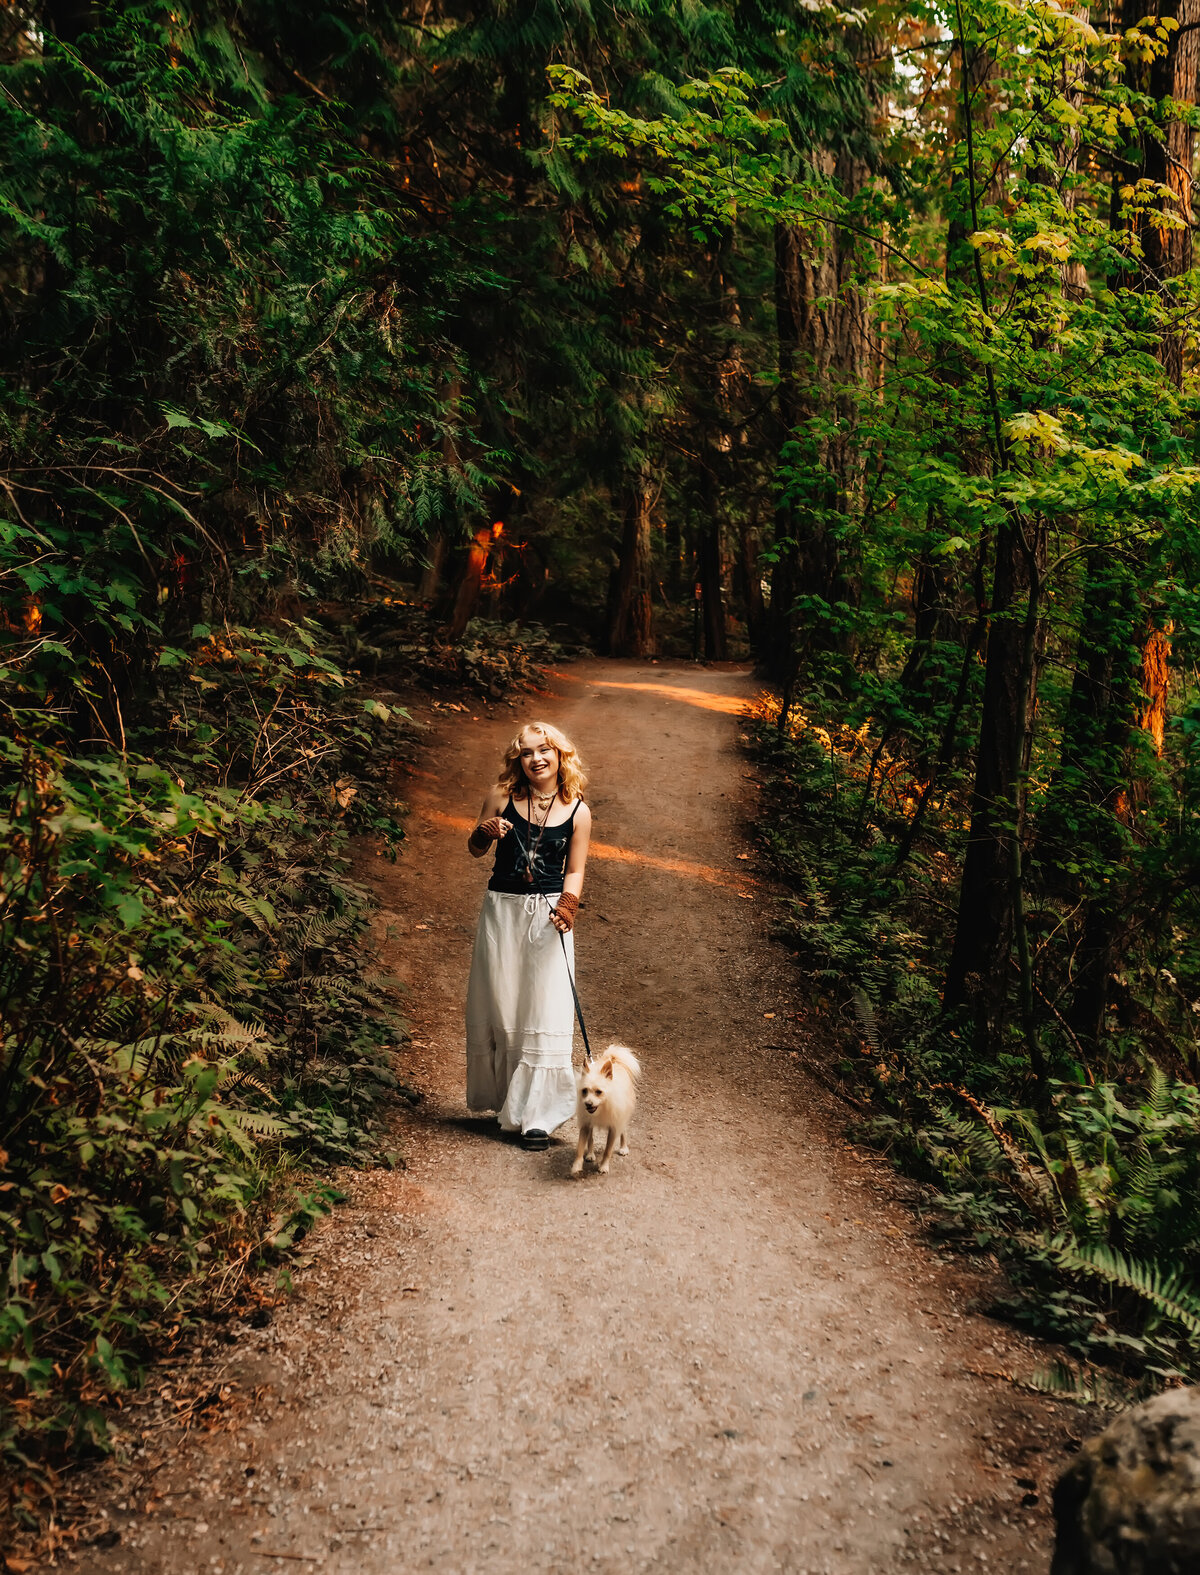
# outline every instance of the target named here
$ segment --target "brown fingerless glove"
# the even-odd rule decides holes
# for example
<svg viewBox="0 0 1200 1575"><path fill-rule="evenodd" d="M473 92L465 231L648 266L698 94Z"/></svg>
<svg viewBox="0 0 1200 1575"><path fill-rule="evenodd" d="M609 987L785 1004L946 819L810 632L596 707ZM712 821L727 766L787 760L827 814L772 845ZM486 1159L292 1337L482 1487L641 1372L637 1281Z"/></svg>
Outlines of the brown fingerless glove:
<svg viewBox="0 0 1200 1575"><path fill-rule="evenodd" d="M469 846L481 853L486 851L494 839L477 824L469 839Z"/></svg>
<svg viewBox="0 0 1200 1575"><path fill-rule="evenodd" d="M574 893L564 892L559 897L555 910L558 917L565 921L568 931L572 929L579 909L579 899Z"/></svg>

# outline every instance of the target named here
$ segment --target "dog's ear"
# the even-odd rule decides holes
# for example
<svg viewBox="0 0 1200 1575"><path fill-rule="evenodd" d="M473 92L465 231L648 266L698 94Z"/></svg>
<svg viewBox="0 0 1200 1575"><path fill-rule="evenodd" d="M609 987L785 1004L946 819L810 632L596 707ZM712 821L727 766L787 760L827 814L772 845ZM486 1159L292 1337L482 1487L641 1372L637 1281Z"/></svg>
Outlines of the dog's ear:
<svg viewBox="0 0 1200 1575"><path fill-rule="evenodd" d="M604 1075L608 1080L612 1080L613 1076L613 1069L614 1063L609 1059L603 1066Z"/></svg>

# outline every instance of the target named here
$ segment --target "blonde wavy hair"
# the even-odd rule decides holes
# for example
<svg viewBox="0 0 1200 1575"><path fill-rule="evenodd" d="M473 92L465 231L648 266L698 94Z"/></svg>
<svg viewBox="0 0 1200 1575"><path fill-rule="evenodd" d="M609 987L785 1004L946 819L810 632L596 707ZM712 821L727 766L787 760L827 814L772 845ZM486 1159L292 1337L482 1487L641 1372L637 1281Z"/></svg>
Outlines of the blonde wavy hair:
<svg viewBox="0 0 1200 1575"><path fill-rule="evenodd" d="M549 723L535 720L525 724L506 748L496 787L502 792L517 797L528 796L529 784L520 762L523 737L530 733L540 733L557 751L559 756L558 793L563 802L569 803L576 798L582 798L587 786L587 778L582 761L573 743L561 730Z"/></svg>

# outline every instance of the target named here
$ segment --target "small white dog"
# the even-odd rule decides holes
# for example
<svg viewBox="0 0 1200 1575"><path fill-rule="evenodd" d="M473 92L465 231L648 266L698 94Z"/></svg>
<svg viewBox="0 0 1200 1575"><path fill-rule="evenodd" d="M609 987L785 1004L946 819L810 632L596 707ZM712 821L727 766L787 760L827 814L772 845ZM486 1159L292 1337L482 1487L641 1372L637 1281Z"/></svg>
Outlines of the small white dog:
<svg viewBox="0 0 1200 1575"><path fill-rule="evenodd" d="M614 1148L622 1157L628 1153L628 1128L636 1106L637 1085L641 1075L640 1065L631 1049L619 1044L610 1044L602 1055L586 1063L582 1072L577 1078L577 1112L579 1139L571 1174L577 1176L582 1172L585 1158L592 1158L601 1174L608 1173ZM602 1158L596 1161L594 1141L596 1128L607 1128L607 1141Z"/></svg>

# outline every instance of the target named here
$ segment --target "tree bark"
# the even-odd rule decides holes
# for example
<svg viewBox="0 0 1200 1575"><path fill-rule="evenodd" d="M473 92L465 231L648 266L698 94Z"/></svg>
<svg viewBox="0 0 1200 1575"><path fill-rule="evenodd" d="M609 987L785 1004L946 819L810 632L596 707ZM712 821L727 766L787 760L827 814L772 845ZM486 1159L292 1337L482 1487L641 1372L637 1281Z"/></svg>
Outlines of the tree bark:
<svg viewBox="0 0 1200 1575"><path fill-rule="evenodd" d="M1196 132L1183 116L1171 115L1161 137L1146 133L1139 144L1140 169L1134 177L1127 167L1116 171L1113 195L1114 227L1120 203L1118 188L1132 183L1138 176L1167 188L1161 209L1175 224L1156 223L1154 213L1142 215L1134 224L1143 253L1129 284L1149 295L1157 295L1167 310L1178 304L1174 282L1191 269L1193 250L1192 174L1195 155ZM1126 0L1123 20L1127 25L1147 16L1178 21L1179 26L1167 34L1165 53L1150 63L1131 58L1126 69L1126 80L1132 91L1144 93L1157 102L1167 99L1189 106L1196 104L1200 66L1200 0L1162 0L1149 11L1139 0ZM1167 323L1160 337L1159 357L1174 385L1182 385L1187 328L1183 325Z"/></svg>
<svg viewBox="0 0 1200 1575"><path fill-rule="evenodd" d="M648 470L642 469L630 477L627 484L621 549L609 629L609 650L613 656L644 657L654 654L651 608L651 492Z"/></svg>
<svg viewBox="0 0 1200 1575"><path fill-rule="evenodd" d="M992 602L988 625L984 696L971 809L971 824L961 886L954 944L945 982L944 1003L947 1009L974 1004L979 1047L993 1053L1000 1044L1008 1017L1012 948L1021 924L1019 874L1034 710L1045 625L1040 613L1041 586L1046 566L1047 538L1043 525L1011 516L998 532Z"/></svg>
<svg viewBox="0 0 1200 1575"><path fill-rule="evenodd" d="M453 641L461 638L477 609L481 594L484 575L497 529L495 525L484 525L477 530L468 549L451 616L447 629L448 637Z"/></svg>
<svg viewBox="0 0 1200 1575"><path fill-rule="evenodd" d="M1169 689L1172 623L1152 629L1145 640L1142 651L1142 687L1143 697L1139 717L1140 726L1153 740L1156 756L1161 758L1163 751Z"/></svg>
<svg viewBox="0 0 1200 1575"><path fill-rule="evenodd" d="M1051 869L1079 863L1081 850L1092 861L1114 867L1109 878L1093 872L1072 965L1073 989L1066 1015L1069 1026L1086 1047L1097 1045L1102 1034L1109 982L1120 945L1127 894L1126 884L1116 873L1127 847L1129 749L1133 729L1137 652L1130 632L1137 622L1137 582L1129 566L1097 545L1087 554L1080 637L1070 700L1064 722L1060 765L1051 802ZM1066 888L1076 892L1080 885L1063 874L1059 877Z"/></svg>
<svg viewBox="0 0 1200 1575"><path fill-rule="evenodd" d="M426 550L426 560L418 590L419 599L429 604L436 601L440 592L448 545L445 529L439 525L429 538Z"/></svg>
<svg viewBox="0 0 1200 1575"><path fill-rule="evenodd" d="M705 658L709 660L727 660L728 648L722 580L721 544L719 520L714 516L698 542L698 578L702 591Z"/></svg>
<svg viewBox="0 0 1200 1575"><path fill-rule="evenodd" d="M766 613L762 583L762 573L756 503L750 517L742 521L738 530L738 541L743 600L748 640L753 653L758 656L763 647L766 630Z"/></svg>

